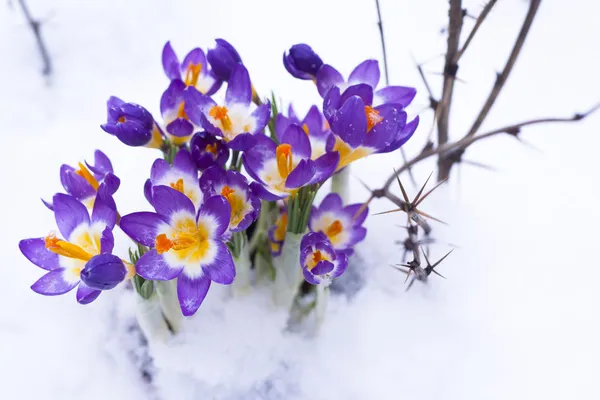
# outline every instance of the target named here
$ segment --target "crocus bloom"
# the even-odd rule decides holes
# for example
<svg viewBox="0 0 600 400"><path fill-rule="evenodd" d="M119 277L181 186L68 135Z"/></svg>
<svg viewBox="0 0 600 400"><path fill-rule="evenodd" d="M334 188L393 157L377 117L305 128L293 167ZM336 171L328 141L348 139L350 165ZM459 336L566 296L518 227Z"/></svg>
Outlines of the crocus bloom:
<svg viewBox="0 0 600 400"><path fill-rule="evenodd" d="M111 96L107 102L107 122L100 126L104 131L115 136L123 143L130 146L143 146L153 148L160 148L163 142L163 136L161 130L155 122L151 114L142 106L132 103L127 103L115 96Z"/></svg>
<svg viewBox="0 0 600 400"><path fill-rule="evenodd" d="M257 217L260 212L261 204L259 199L250 188L247 179L240 173L236 171L226 171L217 165L204 171L200 179L200 186L206 197L211 197L217 195L221 195L228 201L231 211L230 220L228 230L230 232L245 231Z"/></svg>
<svg viewBox="0 0 600 400"><path fill-rule="evenodd" d="M272 256L277 256L281 254L283 243L285 239L287 228L288 221L287 208L284 204L280 209L280 212L273 226L269 228L268 235L270 249Z"/></svg>
<svg viewBox="0 0 600 400"><path fill-rule="evenodd" d="M357 66L351 73L347 81L343 77L337 70L328 64L324 64L317 73L317 88L321 97L325 98L329 90L333 87L338 87L343 94L349 87L356 85L363 84L369 85L374 92L373 103L368 105L376 106L390 103L405 107L412 101L416 94L416 88L400 86L388 86L379 90L375 91L380 79L380 70L377 60L366 60Z"/></svg>
<svg viewBox="0 0 600 400"><path fill-rule="evenodd" d="M113 168L110 160L101 150L96 150L94 154L94 164L85 163L79 163L77 168L64 164L60 167L60 177L61 183L66 193L71 195L84 204L87 208L92 209L98 188L103 183L111 195L115 193L120 184L120 180L113 173ZM53 210L53 206L50 202L43 201L48 208Z"/></svg>
<svg viewBox="0 0 600 400"><path fill-rule="evenodd" d="M322 201L319 207L313 207L309 220L309 227L311 231L323 233L337 252L341 251L347 254L352 254L352 247L357 243L363 240L366 235L366 229L362 225L368 213L368 208L364 208L359 215L358 213L363 205L359 204L348 205L344 207L340 196L336 193L329 193Z"/></svg>
<svg viewBox="0 0 600 400"><path fill-rule="evenodd" d="M190 142L190 149L192 153L192 157L195 162L198 169L202 171L214 165L224 167L229 157L229 149L224 141L211 135L207 132L197 132L192 138Z"/></svg>
<svg viewBox="0 0 600 400"><path fill-rule="evenodd" d="M126 234L136 241L152 249L141 257L136 265L137 273L146 279L159 280L170 280L178 277L177 292L183 315L189 316L196 312L206 295L212 281L223 284L231 284L235 276L235 267L224 236L229 224L231 211L228 201L221 196L215 196L205 200L198 212L189 198L176 190L165 186L154 187L152 203L157 213L138 212L122 217L120 226Z"/></svg>
<svg viewBox="0 0 600 400"><path fill-rule="evenodd" d="M282 136L279 145L266 136L260 135L257 139L257 143L243 154L243 162L246 170L250 176L265 187L258 194L262 199L269 200L287 197L296 193L300 187L322 182L332 175L335 170L339 160L339 154L335 152L326 153L314 161L310 158L312 153L310 141L301 127L295 124L291 124Z"/></svg>
<svg viewBox="0 0 600 400"><path fill-rule="evenodd" d="M151 168L150 177L146 182L144 188L144 193L147 200L152 204L152 191L155 186L168 186L186 195L192 202L197 209L203 201L203 195L199 185L198 172L195 164L188 150L182 148L177 153L174 158L172 166L162 158L155 160Z"/></svg>
<svg viewBox="0 0 600 400"><path fill-rule="evenodd" d="M161 97L160 104L160 108L163 119L166 125L165 129L168 137L174 144L179 145L186 143L197 127L190 120L188 116L189 107L188 100L192 93L200 93L192 86L186 87L185 83L178 79L172 81Z"/></svg>
<svg viewBox="0 0 600 400"><path fill-rule="evenodd" d="M216 76L224 81L229 81L236 65L242 63L241 57L232 45L223 39L216 39L216 47L208 50L207 58Z"/></svg>
<svg viewBox="0 0 600 400"><path fill-rule="evenodd" d="M180 80L184 82L186 86L192 86L202 93L210 96L218 91L223 81L217 77L209 67L204 51L199 48L192 49L187 55L181 64L169 41L164 46L162 53L162 60L163 68L168 78L172 80Z"/></svg>
<svg viewBox="0 0 600 400"><path fill-rule="evenodd" d="M311 159L315 160L327 152L332 151L335 143L335 138L332 134L328 122L321 113L317 106L312 106L302 121L298 118L290 105L287 117L282 114L277 115L275 126L277 140L281 142L283 135L291 123L299 125L308 137L311 145Z"/></svg>
<svg viewBox="0 0 600 400"><path fill-rule="evenodd" d="M204 129L215 136L222 137L229 147L233 150L244 150L253 145L255 137L261 133L268 122L270 115L270 104L262 104L252 111L251 101L252 97L252 89L247 69L241 64L236 64L233 69L227 88L224 105L217 105L211 98L196 91L191 91L189 100L186 100L187 104L185 111L194 124L201 124Z"/></svg>
<svg viewBox="0 0 600 400"><path fill-rule="evenodd" d="M86 264L80 274L81 279L85 284L93 289L102 290L111 290L128 277L132 277L135 273L135 268L130 264L125 262L118 257L108 253L104 253L92 257Z"/></svg>
<svg viewBox="0 0 600 400"><path fill-rule="evenodd" d="M116 208L113 200L103 184L99 189L90 218L88 211L84 205L74 197L66 194L56 194L53 198L54 211L57 226L64 240L54 234L50 234L44 238L25 239L19 243L20 251L35 265L49 272L32 285L31 289L40 294L52 296L66 293L79 285L76 296L78 302L84 304L90 303L99 296L100 290L91 287L80 281L80 273L92 259L100 254L108 254L112 253L114 242L112 231L116 220ZM131 277L134 273L133 268L130 264L127 271Z"/></svg>
<svg viewBox="0 0 600 400"><path fill-rule="evenodd" d="M291 47L288 53L283 55L283 62L286 69L291 75L297 78L307 80L316 80L316 76L318 71L323 64L323 62L319 56L315 53L311 47L306 44L296 44Z"/></svg>
<svg viewBox="0 0 600 400"><path fill-rule="evenodd" d="M334 151L340 153L340 160L338 170L359 159L374 153L390 152L397 149L410 139L418 124L418 117L406 125L406 114L399 106L392 104L386 104L374 107L370 106L369 94L371 89L365 85L358 85L348 89L346 92L356 88L356 93L346 98L340 94L339 88L335 87L329 91L324 101L324 112L329 121L332 131L335 135Z"/></svg>
<svg viewBox="0 0 600 400"><path fill-rule="evenodd" d="M307 282L316 285L322 284L326 286L330 285L333 278L340 276L347 269L347 256L343 253L336 252L331 244L323 233L319 232L308 232L302 239L300 246L300 263L302 267L303 274Z"/></svg>

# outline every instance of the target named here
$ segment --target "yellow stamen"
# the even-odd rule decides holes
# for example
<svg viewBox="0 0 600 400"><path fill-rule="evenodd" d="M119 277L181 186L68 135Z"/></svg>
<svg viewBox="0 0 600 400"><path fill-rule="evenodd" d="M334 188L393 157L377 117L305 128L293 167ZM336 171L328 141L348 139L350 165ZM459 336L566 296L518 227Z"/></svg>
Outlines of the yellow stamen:
<svg viewBox="0 0 600 400"><path fill-rule="evenodd" d="M325 233L330 238L334 237L343 231L343 227L342 223L338 220L335 220L327 229Z"/></svg>
<svg viewBox="0 0 600 400"><path fill-rule="evenodd" d="M184 193L184 183L182 178L180 178L174 183L170 183L170 187L182 193Z"/></svg>
<svg viewBox="0 0 600 400"><path fill-rule="evenodd" d="M276 156L278 171L281 177L285 179L291 172L293 168L292 157L292 150L290 144L279 144L276 149Z"/></svg>
<svg viewBox="0 0 600 400"><path fill-rule="evenodd" d="M91 259L93 255L89 253L79 246L66 241L61 240L57 238L54 234L49 234L45 239L45 247L50 251L54 253L65 257L77 259L87 261Z"/></svg>
<svg viewBox="0 0 600 400"><path fill-rule="evenodd" d="M202 64L197 64L189 63L191 64L187 67L185 81L186 86L196 86L199 75L202 69Z"/></svg>
<svg viewBox="0 0 600 400"><path fill-rule="evenodd" d="M96 179L90 172L82 163L78 163L79 169L75 170L75 174L76 174L82 177L96 190L98 189L99 185L98 181Z"/></svg>
<svg viewBox="0 0 600 400"><path fill-rule="evenodd" d="M216 105L211 107L209 111L209 115L216 120L221 122L224 131L231 132L232 124L230 117L228 115L228 109L224 106L220 106Z"/></svg>
<svg viewBox="0 0 600 400"><path fill-rule="evenodd" d="M225 197L228 201L230 205L231 211L230 225L234 227L240 223L244 216L244 202L242 197L235 194L235 190L228 186L224 186L220 194Z"/></svg>
<svg viewBox="0 0 600 400"><path fill-rule="evenodd" d="M280 242L284 241L286 233L288 221L288 217L287 213L283 213L278 219L276 222L276 226L277 226L274 232L274 239L279 242Z"/></svg>
<svg viewBox="0 0 600 400"><path fill-rule="evenodd" d="M383 117L379 115L379 111L370 106L365 106L365 112L367 119L367 132L370 132L373 128L376 125L382 121L383 121Z"/></svg>
<svg viewBox="0 0 600 400"><path fill-rule="evenodd" d="M217 143L213 143L215 144L207 144L205 148L205 151L212 153L214 155L218 154L217 153Z"/></svg>
<svg viewBox="0 0 600 400"><path fill-rule="evenodd" d="M306 135L309 136L309 129L307 124L305 122L302 126L302 128Z"/></svg>

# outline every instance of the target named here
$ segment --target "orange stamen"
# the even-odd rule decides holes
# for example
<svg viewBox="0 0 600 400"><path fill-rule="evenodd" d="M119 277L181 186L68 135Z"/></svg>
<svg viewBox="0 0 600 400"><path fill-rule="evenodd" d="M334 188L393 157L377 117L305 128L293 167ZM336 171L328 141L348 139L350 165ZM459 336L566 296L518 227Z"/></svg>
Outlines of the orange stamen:
<svg viewBox="0 0 600 400"><path fill-rule="evenodd" d="M57 238L54 234L49 234L45 239L45 247L50 251L54 253L65 257L87 261L91 259L93 255L89 253L79 246L66 241L61 240Z"/></svg>
<svg viewBox="0 0 600 400"><path fill-rule="evenodd" d="M230 117L228 115L228 109L224 106L220 106L216 105L211 107L209 111L209 115L216 120L221 122L224 130L230 132L232 125Z"/></svg>
<svg viewBox="0 0 600 400"><path fill-rule="evenodd" d="M192 63L187 67L185 81L186 86L196 86L199 75L202 69L202 64L192 64Z"/></svg>
<svg viewBox="0 0 600 400"><path fill-rule="evenodd" d="M118 118L118 122L121 123L127 122L126 121L126 120L124 116L122 116Z"/></svg>
<svg viewBox="0 0 600 400"><path fill-rule="evenodd" d="M236 190L228 186L224 186L221 192L221 195L229 199L229 198L235 191Z"/></svg>
<svg viewBox="0 0 600 400"><path fill-rule="evenodd" d="M205 150L206 151L211 153L214 155L218 154L217 153L217 145L215 142L214 144L210 144L206 145Z"/></svg>
<svg viewBox="0 0 600 400"><path fill-rule="evenodd" d="M365 106L365 112L367 119L367 132L371 131L372 130L374 126L383 121L383 117L379 115L379 111L370 106Z"/></svg>
<svg viewBox="0 0 600 400"><path fill-rule="evenodd" d="M182 101L179 106L177 114L177 118L181 118L188 119L187 115L184 108L185 103Z"/></svg>
<svg viewBox="0 0 600 400"><path fill-rule="evenodd" d="M333 237L337 235L342 232L343 228L342 224L339 220L335 220L327 229L325 233L329 237Z"/></svg>
<svg viewBox="0 0 600 400"><path fill-rule="evenodd" d="M155 248L158 254L161 254L168 251L173 247L173 243L171 240L167 238L166 234L160 234L156 237L155 244Z"/></svg>
<svg viewBox="0 0 600 400"><path fill-rule="evenodd" d="M182 193L184 193L184 183L182 178L180 178L174 183L170 183L170 187Z"/></svg>
<svg viewBox="0 0 600 400"><path fill-rule="evenodd" d="M99 185L98 181L96 179L90 172L82 163L78 163L79 169L75 170L76 174L82 177L96 190L98 189Z"/></svg>
<svg viewBox="0 0 600 400"><path fill-rule="evenodd" d="M283 178L287 178L292 171L293 167L292 158L292 150L291 145L287 144L279 144L276 149L276 158L279 175Z"/></svg>
<svg viewBox="0 0 600 400"><path fill-rule="evenodd" d="M309 136L309 129L307 124L305 122L302 126L302 128L306 135Z"/></svg>
<svg viewBox="0 0 600 400"><path fill-rule="evenodd" d="M313 253L313 255L312 260L314 264L316 264L323 259L322 256L321 252L318 250Z"/></svg>

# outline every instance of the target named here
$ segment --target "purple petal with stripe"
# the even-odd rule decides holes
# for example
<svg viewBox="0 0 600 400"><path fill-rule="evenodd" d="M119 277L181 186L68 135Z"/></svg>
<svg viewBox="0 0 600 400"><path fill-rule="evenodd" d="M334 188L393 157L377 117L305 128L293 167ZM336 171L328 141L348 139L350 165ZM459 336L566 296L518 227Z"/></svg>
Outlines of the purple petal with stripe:
<svg viewBox="0 0 600 400"><path fill-rule="evenodd" d="M318 92L323 98L331 88L338 86L344 83L344 79L342 75L334 68L327 64L323 64L319 70L316 75L317 83L316 81Z"/></svg>
<svg viewBox="0 0 600 400"><path fill-rule="evenodd" d="M343 212L352 220L354 225L361 225L367 217L369 209L366 207L363 208L364 205L359 203L360 204L355 204L349 205L343 208ZM361 210L362 209L361 213L357 215L357 212ZM323 210L323 204L321 204L321 210Z"/></svg>
<svg viewBox="0 0 600 400"><path fill-rule="evenodd" d="M191 155L187 149L183 148L177 152L174 158L173 163L173 167L177 169L185 174L190 176L197 177L198 174L196 166L194 161L192 160Z"/></svg>
<svg viewBox="0 0 600 400"><path fill-rule="evenodd" d="M276 116L275 123L276 138L280 143L281 141L284 133L290 125L291 124L293 123L292 119L287 117L280 113Z"/></svg>
<svg viewBox="0 0 600 400"><path fill-rule="evenodd" d="M175 213L182 211L195 215L195 207L189 198L184 194L170 187L164 186L154 186L153 191L152 204L159 215L169 218Z"/></svg>
<svg viewBox="0 0 600 400"><path fill-rule="evenodd" d="M252 189L256 196L263 200L270 201L274 201L282 199L288 196L286 195L277 195L270 192L263 186L256 182L254 182L250 184L250 185Z"/></svg>
<svg viewBox="0 0 600 400"><path fill-rule="evenodd" d="M317 285L321 283L321 278L313 274L305 267L302 268L302 269L305 280L309 283L315 285Z"/></svg>
<svg viewBox="0 0 600 400"><path fill-rule="evenodd" d="M336 259L334 263L334 269L331 271L330 276L333 277L337 277L344 273L347 268L348 264L348 257L345 253L341 252L336 252Z"/></svg>
<svg viewBox="0 0 600 400"><path fill-rule="evenodd" d="M58 193L53 196L53 203L56 223L60 231L64 238L68 239L75 228L83 223L89 224L90 220L86 207L73 196Z"/></svg>
<svg viewBox="0 0 600 400"><path fill-rule="evenodd" d="M170 134L174 136L180 137L184 137L188 136L192 134L194 129L193 125L187 119L181 118L177 118L169 123L166 127L166 131Z"/></svg>
<svg viewBox="0 0 600 400"><path fill-rule="evenodd" d="M92 302L100 295L102 291L100 290L93 289L88 286L83 282L80 282L76 293L76 298L78 303L83 305L88 304Z"/></svg>
<svg viewBox="0 0 600 400"><path fill-rule="evenodd" d="M120 179L114 175L115 174L108 172L104 177L104 179L100 186L99 190L101 190L100 188L104 186L106 189L107 193L111 195L115 193L118 189L120 186Z"/></svg>
<svg viewBox="0 0 600 400"><path fill-rule="evenodd" d="M160 101L160 110L162 115L177 108L179 104L183 99L183 94L186 87L183 81L176 79L172 80L169 86L162 95Z"/></svg>
<svg viewBox="0 0 600 400"><path fill-rule="evenodd" d="M323 117L317 106L313 105L309 110L301 124L306 124L309 132L309 136L314 137L319 137L324 136L326 132L323 128Z"/></svg>
<svg viewBox="0 0 600 400"><path fill-rule="evenodd" d="M62 267L49 272L43 276L30 287L36 293L49 296L60 295L68 292L74 288L80 282L78 281L70 282L64 279L65 270Z"/></svg>
<svg viewBox="0 0 600 400"><path fill-rule="evenodd" d="M235 104L240 104L247 106L251 103L252 95L252 91L250 79L247 69L241 64L236 64L233 69L229 80L225 98L225 104L229 106Z"/></svg>
<svg viewBox="0 0 600 400"><path fill-rule="evenodd" d="M294 157L299 157L302 159L309 159L311 155L311 146L310 141L308 137L301 127L295 124L291 124L286 130L281 140L281 143L286 143L291 145L292 153Z"/></svg>
<svg viewBox="0 0 600 400"><path fill-rule="evenodd" d="M150 175L150 179L153 181L157 181L164 177L168 172L170 170L170 166L168 162L161 158L155 160L151 168Z"/></svg>
<svg viewBox="0 0 600 400"><path fill-rule="evenodd" d="M234 139L228 142L227 141L227 146L232 150L240 151L244 151L252 147L256 142L256 135L249 133L242 133L237 135L236 135Z"/></svg>
<svg viewBox="0 0 600 400"><path fill-rule="evenodd" d="M232 45L223 39L216 39L217 46L215 48L208 50L207 58L215 74L223 81L229 81L232 70L235 66L242 61L240 56Z"/></svg>
<svg viewBox="0 0 600 400"><path fill-rule="evenodd" d="M162 55L162 63L164 71L168 78L172 80L180 78L179 63L178 59L169 41L168 41L163 48Z"/></svg>
<svg viewBox="0 0 600 400"><path fill-rule="evenodd" d="M190 121L199 126L202 124L204 114L208 112L210 108L216 105L216 102L208 96L201 93L194 87L188 87L184 93L184 110Z"/></svg>
<svg viewBox="0 0 600 400"><path fill-rule="evenodd" d="M114 236L111 228L107 226L103 231L100 240L100 252L103 253L112 253L114 246Z"/></svg>
<svg viewBox="0 0 600 400"><path fill-rule="evenodd" d="M399 112L393 105L384 105L376 108L383 120L376 124L366 136L363 142L363 146L374 148L379 150L384 148L395 140L398 134L404 127L406 123L406 113L402 111Z"/></svg>
<svg viewBox="0 0 600 400"><path fill-rule="evenodd" d="M184 316L191 316L197 311L204 299L210 287L211 281L208 277L205 276L195 279L189 277L182 273L179 277L177 284L177 293L181 309Z"/></svg>
<svg viewBox="0 0 600 400"><path fill-rule="evenodd" d="M46 249L44 238L34 238L30 239L24 239L19 242L19 249L26 258L35 265L43 269L50 271L59 268L59 255Z"/></svg>
<svg viewBox="0 0 600 400"><path fill-rule="evenodd" d="M347 100L336 114L332 117L331 124L332 131L351 147L355 148L362 144L363 140L365 139L367 127L367 120L365 112L364 104L361 98L357 96L353 96Z"/></svg>
<svg viewBox="0 0 600 400"><path fill-rule="evenodd" d="M381 104L388 103L399 104L403 107L407 106L411 103L414 98L416 94L416 89L411 87L397 86L389 86L379 90L375 93L375 97L374 101Z"/></svg>
<svg viewBox="0 0 600 400"><path fill-rule="evenodd" d="M333 175L339 163L340 158L340 154L337 152L330 152L321 156L314 161L316 171L314 176L310 183L319 183L324 181Z"/></svg>
<svg viewBox="0 0 600 400"><path fill-rule="evenodd" d="M186 71L190 64L201 65L201 69L200 74L205 76L207 68L207 64L206 57L204 51L200 48L195 48L188 53L185 57L181 65L180 69L182 73L186 73Z"/></svg>
<svg viewBox="0 0 600 400"><path fill-rule="evenodd" d="M158 254L155 250L151 250L144 254L138 261L136 265L136 272L145 279L166 281L180 276L184 266L173 266L166 262L163 256Z"/></svg>
<svg viewBox="0 0 600 400"><path fill-rule="evenodd" d="M78 199L83 199L93 195L95 192L94 188L81 176L77 175L74 168L70 166L66 165L62 165L60 169L60 177L61 183L64 188L66 192L74 196Z"/></svg>
<svg viewBox="0 0 600 400"><path fill-rule="evenodd" d="M301 160L287 178L285 183L285 187L289 189L294 189L299 188L309 183L316 173L316 169L314 161L309 159Z"/></svg>
<svg viewBox="0 0 600 400"><path fill-rule="evenodd" d="M231 284L234 280L236 273L235 266L230 252L227 245L219 241L212 241L211 245L216 246L217 252L213 263L203 266L202 268L207 277L214 282L222 284Z"/></svg>
<svg viewBox="0 0 600 400"><path fill-rule="evenodd" d="M144 187L144 195L147 201L150 203L152 202L152 181L151 179L147 179L145 182Z"/></svg>
<svg viewBox="0 0 600 400"><path fill-rule="evenodd" d="M410 123L406 124L404 128L398 132L396 137L394 141L381 150L378 151L378 153L385 153L393 151L397 149L407 142L411 138L418 126L419 122L419 118L417 115Z"/></svg>
<svg viewBox="0 0 600 400"><path fill-rule="evenodd" d="M88 167L96 176L98 180L102 179L108 172L112 173L114 172L112 164L109 158L103 152L99 150L95 150L94 155L94 165L92 166L86 163Z"/></svg>
<svg viewBox="0 0 600 400"><path fill-rule="evenodd" d="M198 213L198 223L206 218L216 221L216 227L211 238L219 238L224 234L228 227L230 221L231 209L229 202L222 196L219 195L208 198L201 207Z"/></svg>
<svg viewBox="0 0 600 400"><path fill-rule="evenodd" d="M358 65L351 73L348 80L349 84L364 83L368 85L373 89L377 88L380 78L380 71L379 66L377 60L366 60Z"/></svg>
<svg viewBox="0 0 600 400"><path fill-rule="evenodd" d="M363 101L364 105L371 105L373 101L373 91L372 87L366 84L357 84L347 88L343 93L340 100L340 104L344 104L351 96L356 96L360 97Z"/></svg>
<svg viewBox="0 0 600 400"><path fill-rule="evenodd" d="M327 120L331 123L332 118L337 114L338 110L342 105L341 101L341 97L340 88L334 87L325 95L323 103L323 113Z"/></svg>
<svg viewBox="0 0 600 400"><path fill-rule="evenodd" d="M113 228L116 222L116 218L117 214L116 205L113 198L107 191L106 187L101 187L97 193L94 203L91 219L92 223L97 222L103 222L111 228Z"/></svg>
<svg viewBox="0 0 600 400"><path fill-rule="evenodd" d="M319 206L319 210L322 211L339 212L343 207L343 203L340 195L336 193L329 193L322 201Z"/></svg>
<svg viewBox="0 0 600 400"><path fill-rule="evenodd" d="M315 275L321 275L326 274L330 272L334 269L334 264L331 262L326 260L322 260L317 263L310 272L314 274Z"/></svg>
<svg viewBox="0 0 600 400"><path fill-rule="evenodd" d="M131 238L135 241L149 247L154 247L157 234L158 236L157 227L166 222L157 214L149 212L137 212L135 213L129 214L122 217L120 223L120 228Z"/></svg>

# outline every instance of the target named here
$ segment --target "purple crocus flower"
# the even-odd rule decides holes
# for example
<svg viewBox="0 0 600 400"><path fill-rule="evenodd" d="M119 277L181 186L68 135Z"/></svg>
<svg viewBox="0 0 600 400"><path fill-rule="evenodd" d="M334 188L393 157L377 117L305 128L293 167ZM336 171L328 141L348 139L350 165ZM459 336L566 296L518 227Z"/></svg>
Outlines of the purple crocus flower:
<svg viewBox="0 0 600 400"><path fill-rule="evenodd" d="M347 81L343 77L335 68L325 63L318 71L316 75L317 81L317 88L321 97L325 98L329 90L334 87L339 88L342 94L351 87L357 85L369 85L374 92L371 106L376 106L384 104L396 104L403 108L410 104L416 94L416 88L400 86L388 86L379 90L375 91L380 79L380 72L378 60L366 60L357 66L351 73Z"/></svg>
<svg viewBox="0 0 600 400"><path fill-rule="evenodd" d="M368 207L361 211L363 204L353 204L344 207L340 196L335 193L329 193L322 201L319 207L313 207L309 220L309 227L311 231L323 233L327 238L335 250L339 252L344 252L349 255L352 254L352 247L357 243L364 239L367 231L362 225L368 213Z"/></svg>
<svg viewBox="0 0 600 400"><path fill-rule="evenodd" d="M291 47L288 53L283 55L283 62L286 69L291 75L299 79L308 80L316 80L317 72L323 64L323 62L320 57L316 54L312 48L306 44L296 44Z"/></svg>
<svg viewBox="0 0 600 400"><path fill-rule="evenodd" d="M256 144L243 154L243 163L248 174L263 186L257 193L262 199L269 200L287 197L296 193L301 187L322 182L332 175L335 170L340 158L338 152L328 152L313 161L310 157L312 153L310 141L301 127L291 123L282 136L280 144L276 145L272 139L262 135L257 136Z"/></svg>
<svg viewBox="0 0 600 400"><path fill-rule="evenodd" d="M236 64L233 69L227 88L224 105L217 105L214 100L196 91L191 91L189 99L186 103L185 111L189 117L190 121L197 125L201 125L208 132L223 139L232 150L244 150L252 146L257 136L262 133L270 117L270 103L262 104L252 111L251 101L252 97L252 88L247 69L241 64Z"/></svg>
<svg viewBox="0 0 600 400"><path fill-rule="evenodd" d="M188 316L196 312L206 295L212 281L222 284L231 284L235 277L235 267L224 236L229 224L231 211L228 201L220 195L207 199L197 212L189 198L176 190L165 186L154 187L152 203L157 213L138 212L122 217L120 226L124 232L136 241L152 249L141 257L136 266L137 273L146 279L159 280L170 280L178 277L177 292L183 315Z"/></svg>
<svg viewBox="0 0 600 400"><path fill-rule="evenodd" d="M131 278L135 273L135 267L116 256L108 253L104 253L92 257L86 264L80 274L82 282L93 289L100 290L108 290L112 289L127 278Z"/></svg>
<svg viewBox="0 0 600 400"><path fill-rule="evenodd" d="M163 142L163 134L150 113L142 106L132 103L127 103L115 96L111 96L107 102L107 122L100 126L104 131L115 136L123 143L130 146L143 146L153 148L160 148Z"/></svg>
<svg viewBox="0 0 600 400"><path fill-rule="evenodd" d="M189 98L195 94L200 94L196 88L192 86L186 87L185 83L178 79L174 79L161 97L160 104L160 108L163 119L166 126L165 129L168 137L174 144L179 145L186 143L195 130L200 125L194 125L188 116L189 108Z"/></svg>
<svg viewBox="0 0 600 400"><path fill-rule="evenodd" d="M347 256L343 253L336 252L326 236L321 232L309 232L302 238L300 246L300 263L302 267L303 274L307 282L316 285L322 284L328 287L331 283L333 278L340 276L347 269Z"/></svg>
<svg viewBox="0 0 600 400"><path fill-rule="evenodd" d="M287 208L284 204L279 210L279 214L273 226L269 228L268 235L270 251L273 256L279 256L281 253L286 234L288 222Z"/></svg>
<svg viewBox="0 0 600 400"><path fill-rule="evenodd" d="M261 202L251 189L246 178L240 173L236 171L226 171L218 166L214 166L204 171L200 179L200 186L205 196L210 197L217 195L221 195L228 201L231 211L230 220L228 230L230 233L246 230L257 217L260 212L261 206Z"/></svg>
<svg viewBox="0 0 600 400"><path fill-rule="evenodd" d="M335 138L333 150L340 153L340 162L338 166L338 170L359 159L374 153L390 152L397 149L409 140L418 125L418 117L406 124L406 113L397 104L385 104L374 107L370 106L372 98L372 91L369 86L361 84L351 87L342 95L339 88L334 87L328 92L323 105L324 113L328 120Z"/></svg>
<svg viewBox="0 0 600 400"><path fill-rule="evenodd" d="M208 50L207 58L216 76L224 81L229 81L234 70L237 65L242 63L241 57L232 45L223 39L216 39L216 47Z"/></svg>
<svg viewBox="0 0 600 400"><path fill-rule="evenodd" d="M90 303L98 297L101 291L88 285L81 281L81 273L98 255L111 254L114 246L114 240L112 230L115 224L117 214L115 203L106 187L103 183L98 190L90 218L86 206L73 196L65 194L57 194L53 197L54 213L57 226L64 240L52 233L45 237L20 240L19 247L24 256L34 264L42 269L50 271L31 286L32 290L40 294L50 296L64 294L79 285L76 296L78 302L82 304ZM127 275L131 276L135 273L132 265L126 265Z"/></svg>
<svg viewBox="0 0 600 400"><path fill-rule="evenodd" d="M196 164L198 169L202 171L214 165L224 167L229 157L229 149L224 141L211 135L207 132L197 132L192 138L190 142L190 149L192 153L192 157Z"/></svg>
<svg viewBox="0 0 600 400"><path fill-rule="evenodd" d="M287 117L282 114L277 114L275 127L277 140L281 141L284 133L291 124L295 124L299 125L308 137L311 145L311 159L315 160L326 153L332 151L335 143L335 138L330 129L328 122L320 112L318 107L313 105L305 116L301 121L296 115L291 105L290 105Z"/></svg>
<svg viewBox="0 0 600 400"><path fill-rule="evenodd" d="M196 165L192 159L188 150L182 148L177 153L174 158L172 167L168 162L163 159L156 159L151 167L150 178L146 182L144 188L144 193L147 200L152 203L153 194L152 193L154 187L161 186L168 186L182 193L190 199L196 208L201 206L203 199L203 194L199 186L198 173Z"/></svg>
<svg viewBox="0 0 600 400"><path fill-rule="evenodd" d="M104 184L110 195L114 194L120 186L120 179L113 174L113 168L110 160L101 150L96 150L94 154L94 164L84 163L78 163L78 169L65 164L60 167L60 177L61 183L66 193L73 196L85 205L88 209L92 209L97 192L101 184ZM52 203L42 200L45 205L51 210L53 210Z"/></svg>
<svg viewBox="0 0 600 400"><path fill-rule="evenodd" d="M204 51L199 48L192 49L187 55L181 64L169 41L164 46L162 53L162 62L164 70L168 78L172 80L182 80L186 86L192 86L202 93L210 96L217 92L220 87L222 82L209 67Z"/></svg>

